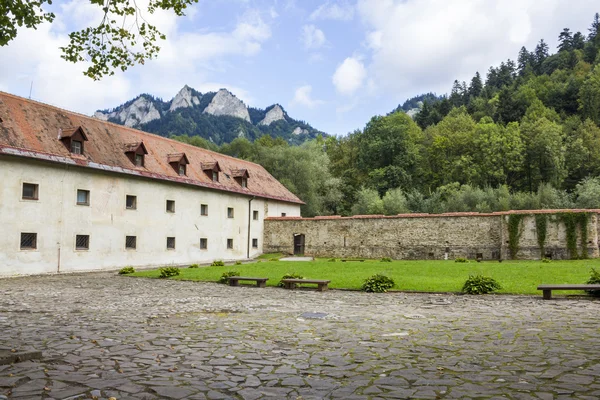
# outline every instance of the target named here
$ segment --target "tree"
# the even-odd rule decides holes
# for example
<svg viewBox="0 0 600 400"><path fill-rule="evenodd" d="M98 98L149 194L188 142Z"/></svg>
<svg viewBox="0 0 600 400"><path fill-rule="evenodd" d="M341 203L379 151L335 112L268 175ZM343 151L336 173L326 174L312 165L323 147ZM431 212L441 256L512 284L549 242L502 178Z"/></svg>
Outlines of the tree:
<svg viewBox="0 0 600 400"><path fill-rule="evenodd" d="M522 47L519 52L517 63L517 69L520 76L524 76L528 68L533 68L534 60L534 55L530 52L524 47Z"/></svg>
<svg viewBox="0 0 600 400"><path fill-rule="evenodd" d="M541 70L542 64L549 54L549 47L545 41L542 38L535 49L534 54L534 69L537 74L542 74Z"/></svg>
<svg viewBox="0 0 600 400"><path fill-rule="evenodd" d="M359 190L356 197L356 201L352 208L352 215L358 215L383 214L384 212L383 202L375 189L364 188Z"/></svg>
<svg viewBox="0 0 600 400"><path fill-rule="evenodd" d="M481 77L478 71L472 79L468 90L468 94L469 96L474 98L480 96L483 88L483 85Z"/></svg>
<svg viewBox="0 0 600 400"><path fill-rule="evenodd" d="M589 29L589 33L588 38L590 41L594 41L600 34L600 13L596 13L594 17L593 21Z"/></svg>
<svg viewBox="0 0 600 400"><path fill-rule="evenodd" d="M155 26L145 21L144 12L152 14L157 10L169 10L182 17L187 6L198 2L198 0L149 0L148 5L142 10L135 0L88 0L103 10L103 17L97 26L88 27L69 34L70 42L65 47L61 47L62 53L61 57L70 62L89 61L93 64L83 73L96 81L106 75L113 75L116 69L124 70L136 64L143 64L147 60L154 58L160 50L157 41L166 37ZM55 14L46 11L46 7L52 4L52 0L14 0L0 2L0 46L4 46L17 37L18 27L35 28L45 22L54 22Z"/></svg>
<svg viewBox="0 0 600 400"><path fill-rule="evenodd" d="M577 207L588 209L595 209L600 208L600 177L588 177L580 182L577 186L575 192L577 198L576 203Z"/></svg>
<svg viewBox="0 0 600 400"><path fill-rule="evenodd" d="M559 35L559 44L557 48L561 51L569 51L573 49L573 38L572 33L571 33L569 28L564 28L562 32Z"/></svg>
<svg viewBox="0 0 600 400"><path fill-rule="evenodd" d="M406 198L403 192L400 188L396 188L388 191L385 195L382 200L383 204L383 208L386 215L395 215L403 213L408 213L409 210Z"/></svg>
<svg viewBox="0 0 600 400"><path fill-rule="evenodd" d="M583 118L589 118L597 124L600 125L600 65L597 65L582 85L579 95L579 100L580 110Z"/></svg>

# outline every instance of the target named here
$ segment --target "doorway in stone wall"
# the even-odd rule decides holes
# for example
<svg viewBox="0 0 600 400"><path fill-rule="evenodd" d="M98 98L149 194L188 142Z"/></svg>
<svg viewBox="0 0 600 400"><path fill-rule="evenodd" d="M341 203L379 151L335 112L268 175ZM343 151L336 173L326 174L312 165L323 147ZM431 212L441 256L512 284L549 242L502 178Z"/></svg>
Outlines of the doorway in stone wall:
<svg viewBox="0 0 600 400"><path fill-rule="evenodd" d="M305 235L303 234L294 234L294 255L298 256L302 256L304 255L305 247Z"/></svg>

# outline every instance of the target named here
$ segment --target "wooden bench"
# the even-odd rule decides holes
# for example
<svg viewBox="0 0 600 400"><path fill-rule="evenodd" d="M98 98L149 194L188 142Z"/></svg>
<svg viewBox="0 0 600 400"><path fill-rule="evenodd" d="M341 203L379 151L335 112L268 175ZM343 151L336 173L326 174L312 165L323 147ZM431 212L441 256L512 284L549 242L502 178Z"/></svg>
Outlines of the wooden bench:
<svg viewBox="0 0 600 400"><path fill-rule="evenodd" d="M366 260L364 259L341 259L342 262L363 262Z"/></svg>
<svg viewBox="0 0 600 400"><path fill-rule="evenodd" d="M315 284L318 286L317 289L319 291L323 291L328 290L328 285L330 282L330 280L320 280L298 279L293 279L290 278L286 279L282 279L281 282L284 283L284 288L289 289L295 289L298 284Z"/></svg>
<svg viewBox="0 0 600 400"><path fill-rule="evenodd" d="M230 276L232 277L228 277L230 287L231 286L239 286L239 281L255 281L257 287L261 287L262 288L266 287L266 282L269 278L246 277L238 276Z"/></svg>
<svg viewBox="0 0 600 400"><path fill-rule="evenodd" d="M553 298L551 294L552 290L600 290L600 284L546 284L537 286L537 290L543 290L543 299L548 300Z"/></svg>

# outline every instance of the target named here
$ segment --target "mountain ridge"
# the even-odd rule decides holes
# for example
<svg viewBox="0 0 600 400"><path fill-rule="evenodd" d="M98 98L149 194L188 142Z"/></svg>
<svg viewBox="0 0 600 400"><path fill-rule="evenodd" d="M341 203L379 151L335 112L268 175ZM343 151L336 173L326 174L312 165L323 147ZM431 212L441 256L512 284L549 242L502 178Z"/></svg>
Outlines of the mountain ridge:
<svg viewBox="0 0 600 400"><path fill-rule="evenodd" d="M208 92L203 94L185 84L170 101L165 101L149 94L143 93L112 109L97 110L92 117L168 137L180 135L198 136L218 145L230 142L238 137L244 137L252 141L264 135L269 135L274 138L281 138L292 144L298 144L325 134L305 122L291 118L280 104L276 103L263 109L248 106L227 89L223 88L215 92Z"/></svg>

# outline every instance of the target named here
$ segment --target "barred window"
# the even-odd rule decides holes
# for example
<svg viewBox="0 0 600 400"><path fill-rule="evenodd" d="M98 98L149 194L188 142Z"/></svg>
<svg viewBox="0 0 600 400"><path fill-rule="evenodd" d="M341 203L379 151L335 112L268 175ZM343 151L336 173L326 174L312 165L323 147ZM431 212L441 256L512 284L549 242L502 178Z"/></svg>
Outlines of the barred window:
<svg viewBox="0 0 600 400"><path fill-rule="evenodd" d="M75 246L76 250L89 250L89 235L76 235L76 242Z"/></svg>
<svg viewBox="0 0 600 400"><path fill-rule="evenodd" d="M207 249L207 238L201 238L200 241L200 249Z"/></svg>
<svg viewBox="0 0 600 400"><path fill-rule="evenodd" d="M89 202L90 196L90 191L88 190L82 190L78 189L77 192L77 205L88 205L91 203Z"/></svg>
<svg viewBox="0 0 600 400"><path fill-rule="evenodd" d="M175 212L175 201L173 200L167 200L166 203L166 212L173 213Z"/></svg>
<svg viewBox="0 0 600 400"><path fill-rule="evenodd" d="M259 218L259 212L256 210L254 210L253 213L253 220L258 220Z"/></svg>
<svg viewBox="0 0 600 400"><path fill-rule="evenodd" d="M137 196L131 195L126 195L126 209L130 209L135 210L137 207Z"/></svg>
<svg viewBox="0 0 600 400"><path fill-rule="evenodd" d="M258 240L257 238L253 238L252 241L252 247L254 248L258 248Z"/></svg>
<svg viewBox="0 0 600 400"><path fill-rule="evenodd" d="M175 249L175 237L167 237L167 249L171 250L174 249Z"/></svg>
<svg viewBox="0 0 600 400"><path fill-rule="evenodd" d="M206 204L201 204L201 215L203 216L207 216L208 214L208 205Z"/></svg>
<svg viewBox="0 0 600 400"><path fill-rule="evenodd" d="M227 249L233 249L233 240L234 239L231 238L227 239Z"/></svg>
<svg viewBox="0 0 600 400"><path fill-rule="evenodd" d="M22 195L22 199L31 200L38 200L38 190L39 186L38 184L24 183L23 182Z"/></svg>
<svg viewBox="0 0 600 400"><path fill-rule="evenodd" d="M81 141L73 140L71 142L71 153L76 154L83 154L83 145Z"/></svg>
<svg viewBox="0 0 600 400"><path fill-rule="evenodd" d="M21 233L20 249L25 250L37 249L37 233Z"/></svg>
<svg viewBox="0 0 600 400"><path fill-rule="evenodd" d="M227 217L230 218L234 218L234 209L232 207L228 207L227 210Z"/></svg>
<svg viewBox="0 0 600 400"><path fill-rule="evenodd" d="M137 237L135 236L126 236L126 241L125 245L126 249L136 249L137 241Z"/></svg>

